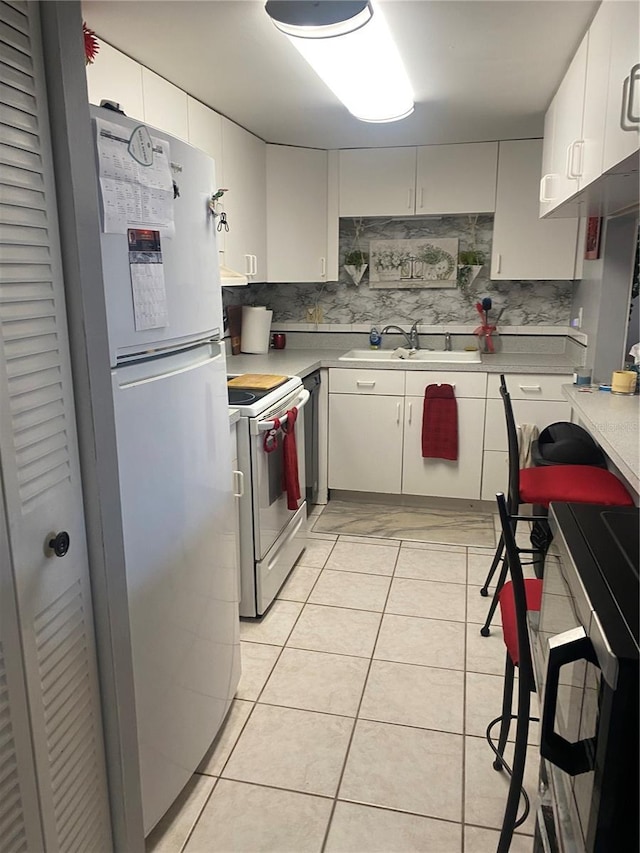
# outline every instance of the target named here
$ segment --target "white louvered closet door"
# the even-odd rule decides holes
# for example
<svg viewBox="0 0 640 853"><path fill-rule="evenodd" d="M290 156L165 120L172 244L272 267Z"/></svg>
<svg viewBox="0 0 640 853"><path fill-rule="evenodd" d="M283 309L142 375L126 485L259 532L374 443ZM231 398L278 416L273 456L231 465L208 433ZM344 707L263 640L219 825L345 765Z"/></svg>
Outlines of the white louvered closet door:
<svg viewBox="0 0 640 853"><path fill-rule="evenodd" d="M49 131L37 3L0 2L0 457L11 561L16 594L44 847L47 853L95 853L112 850L82 500ZM56 557L47 544L60 531L68 532L70 544L66 556ZM0 825L0 852L22 850L5 835L6 821ZM12 661L19 650L11 648Z"/></svg>

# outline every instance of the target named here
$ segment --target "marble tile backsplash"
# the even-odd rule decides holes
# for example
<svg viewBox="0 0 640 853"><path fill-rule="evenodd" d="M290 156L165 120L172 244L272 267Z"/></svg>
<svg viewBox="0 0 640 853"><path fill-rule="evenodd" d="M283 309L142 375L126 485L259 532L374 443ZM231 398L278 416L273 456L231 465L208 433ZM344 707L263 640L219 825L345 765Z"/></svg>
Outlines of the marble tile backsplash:
<svg viewBox="0 0 640 853"><path fill-rule="evenodd" d="M499 326L569 326L573 281L491 281L489 276L493 227L493 216L475 216L447 216L425 219L341 219L339 236L340 278L338 282L271 284L250 284L246 288L226 289L223 293L223 304L265 305L272 310L274 322L304 322L310 320L339 325L356 323L405 324L419 318L424 325L478 323L475 302L485 296L492 297L495 313L504 307ZM483 253L486 262L475 281L467 287L405 290L371 290L366 272L359 285L355 285L343 268L345 253L359 247L368 254L370 240L425 238L458 237L460 251L476 249Z"/></svg>

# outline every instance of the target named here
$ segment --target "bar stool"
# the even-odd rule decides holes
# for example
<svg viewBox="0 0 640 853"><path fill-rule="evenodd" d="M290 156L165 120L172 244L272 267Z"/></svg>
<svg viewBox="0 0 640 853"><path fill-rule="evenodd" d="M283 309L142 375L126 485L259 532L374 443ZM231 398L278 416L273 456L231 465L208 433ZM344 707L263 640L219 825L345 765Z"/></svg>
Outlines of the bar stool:
<svg viewBox="0 0 640 853"><path fill-rule="evenodd" d="M504 406L507 432L509 473L508 478L507 511L509 516L517 518L521 504L533 504L547 509L551 502L595 503L614 506L633 506L633 500L629 492L616 476L607 470L587 465L553 465L546 467L519 469L519 453L517 431L510 398L504 375L500 375L500 391ZM480 591L481 596L488 596L488 588L499 565L503 563L494 595L484 624L480 631L483 636L489 636L491 622L497 606L499 593L505 581L508 569L507 562L503 559L505 535L501 534L496 551L484 584ZM539 553L539 549L518 549L519 553Z"/></svg>
<svg viewBox="0 0 640 853"><path fill-rule="evenodd" d="M528 798L522 787L525 765L528 735L530 719L531 694L535 689L531 652L527 629L527 611L540 611L542 591L542 579L524 579L519 554L515 539L515 528L517 521L523 518L509 515L504 495L499 493L497 499L510 576L510 580L503 585L499 595L504 640L506 648L505 676L501 716L492 721L487 728L486 737L496 756L492 766L500 772L504 767L511 776L497 853L508 853L514 830L526 820L530 809ZM503 756L513 716L511 712L515 669L518 666L518 697L516 718L516 730L512 768L508 766ZM500 729L497 747L492 743L491 730L500 721ZM525 810L519 819L517 813L521 792L525 801Z"/></svg>

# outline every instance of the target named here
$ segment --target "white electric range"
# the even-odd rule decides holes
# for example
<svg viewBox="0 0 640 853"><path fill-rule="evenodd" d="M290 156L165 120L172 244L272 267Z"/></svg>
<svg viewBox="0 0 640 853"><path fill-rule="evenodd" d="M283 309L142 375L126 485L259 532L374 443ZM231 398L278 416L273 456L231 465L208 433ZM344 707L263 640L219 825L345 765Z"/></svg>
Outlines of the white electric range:
<svg viewBox="0 0 640 853"><path fill-rule="evenodd" d="M238 462L243 484L239 491L240 507L240 569L241 585L240 616L257 618L265 613L305 547L307 535L305 488L304 408L309 399L309 392L305 390L299 377L288 377L278 386L268 391L228 388L229 402L241 414L237 426ZM281 429L274 430L278 419L282 425L293 406L298 410L295 430L301 498L296 509L289 509L283 478L283 434ZM265 448L265 435L270 433L269 444L276 444L270 453Z"/></svg>

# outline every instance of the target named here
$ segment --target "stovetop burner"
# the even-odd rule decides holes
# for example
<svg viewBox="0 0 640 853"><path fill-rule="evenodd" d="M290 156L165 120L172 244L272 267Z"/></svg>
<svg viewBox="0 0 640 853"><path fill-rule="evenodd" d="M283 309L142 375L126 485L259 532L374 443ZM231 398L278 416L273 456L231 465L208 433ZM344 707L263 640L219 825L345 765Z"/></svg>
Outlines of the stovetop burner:
<svg viewBox="0 0 640 853"><path fill-rule="evenodd" d="M250 391L243 389L228 388L228 400L231 405L247 405L254 402L257 398L256 394Z"/></svg>

